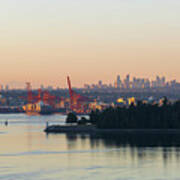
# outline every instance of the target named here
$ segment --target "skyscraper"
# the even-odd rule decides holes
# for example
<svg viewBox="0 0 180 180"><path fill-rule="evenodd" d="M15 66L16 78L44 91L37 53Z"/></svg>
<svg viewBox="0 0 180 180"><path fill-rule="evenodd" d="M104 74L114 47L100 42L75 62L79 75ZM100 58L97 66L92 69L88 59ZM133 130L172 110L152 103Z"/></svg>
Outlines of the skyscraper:
<svg viewBox="0 0 180 180"><path fill-rule="evenodd" d="M121 82L120 75L118 75L117 78L117 88L120 88Z"/></svg>
<svg viewBox="0 0 180 180"><path fill-rule="evenodd" d="M125 88L130 88L130 76L131 75L127 74L126 79L124 81Z"/></svg>

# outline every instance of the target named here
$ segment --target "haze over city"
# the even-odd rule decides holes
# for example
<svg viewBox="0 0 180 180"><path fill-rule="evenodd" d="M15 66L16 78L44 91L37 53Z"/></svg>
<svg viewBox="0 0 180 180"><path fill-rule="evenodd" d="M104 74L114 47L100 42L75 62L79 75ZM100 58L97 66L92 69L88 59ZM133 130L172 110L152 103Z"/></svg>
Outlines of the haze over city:
<svg viewBox="0 0 180 180"><path fill-rule="evenodd" d="M24 87L24 82L29 81L35 86L40 86L40 84L66 87L66 76L70 75L73 81L74 86L82 87L86 83L94 83L100 79L106 83L112 82L117 74L121 74L123 78L128 72L134 76L146 78L155 79L156 75L166 76L167 80L177 79L180 82L179 70L180 60L179 47L180 37L179 33L180 29L179 19L180 15L180 1L174 0L148 0L144 1L140 0L114 0L110 1L106 0L101 1L89 0L85 1L81 0L75 1L71 0L65 1L51 0L33 0L29 1L19 0L13 1L7 0L0 3L1 29L0 38L1 58L0 75L2 84L12 84L15 86Z"/></svg>

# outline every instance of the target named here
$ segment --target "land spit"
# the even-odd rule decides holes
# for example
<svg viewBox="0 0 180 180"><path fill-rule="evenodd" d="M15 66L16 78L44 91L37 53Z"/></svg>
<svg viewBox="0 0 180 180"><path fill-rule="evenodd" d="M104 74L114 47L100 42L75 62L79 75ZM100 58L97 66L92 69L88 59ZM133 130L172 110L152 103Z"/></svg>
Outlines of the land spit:
<svg viewBox="0 0 180 180"><path fill-rule="evenodd" d="M92 125L51 125L47 127L46 127L44 131L47 133L89 133L87 134L95 133L99 133L104 134L102 133L119 134L180 134L180 129L100 129Z"/></svg>

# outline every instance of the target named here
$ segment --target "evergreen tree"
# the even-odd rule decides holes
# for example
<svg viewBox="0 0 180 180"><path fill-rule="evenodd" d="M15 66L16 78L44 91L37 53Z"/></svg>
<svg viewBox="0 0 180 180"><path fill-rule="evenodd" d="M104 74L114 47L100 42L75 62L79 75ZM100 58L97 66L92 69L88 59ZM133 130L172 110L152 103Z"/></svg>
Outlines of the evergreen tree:
<svg viewBox="0 0 180 180"><path fill-rule="evenodd" d="M77 117L74 113L70 113L67 115L66 122L67 123L72 123L70 124L74 123L77 123Z"/></svg>

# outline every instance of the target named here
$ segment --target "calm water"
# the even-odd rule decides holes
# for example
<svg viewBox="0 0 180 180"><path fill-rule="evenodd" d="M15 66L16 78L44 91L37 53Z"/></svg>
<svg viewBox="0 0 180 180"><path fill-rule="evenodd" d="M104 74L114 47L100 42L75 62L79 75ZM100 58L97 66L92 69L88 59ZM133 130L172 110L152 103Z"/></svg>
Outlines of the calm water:
<svg viewBox="0 0 180 180"><path fill-rule="evenodd" d="M105 179L140 180L153 179L160 180L171 179L175 180L180 179L180 136L155 136L151 137L139 136L112 136L95 137L87 135L73 135L61 134L55 135L51 134L47 135L43 132L47 120L51 124L63 123L65 118L66 117L58 115L50 116L37 116L15 115L0 115L0 180L22 180L37 180L41 179L46 180L60 179L64 180L68 179L72 180L97 179ZM6 127L4 123L7 119L9 123Z"/></svg>

